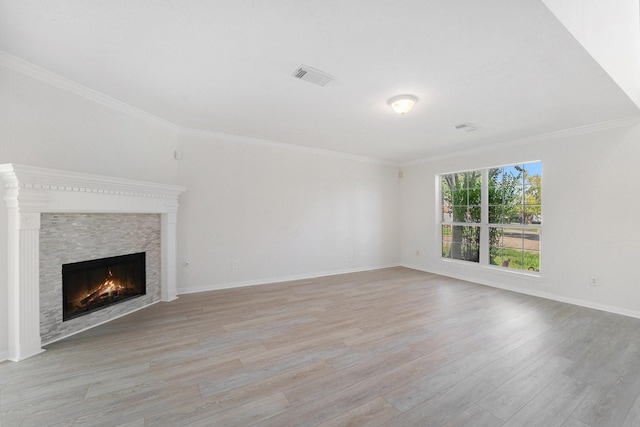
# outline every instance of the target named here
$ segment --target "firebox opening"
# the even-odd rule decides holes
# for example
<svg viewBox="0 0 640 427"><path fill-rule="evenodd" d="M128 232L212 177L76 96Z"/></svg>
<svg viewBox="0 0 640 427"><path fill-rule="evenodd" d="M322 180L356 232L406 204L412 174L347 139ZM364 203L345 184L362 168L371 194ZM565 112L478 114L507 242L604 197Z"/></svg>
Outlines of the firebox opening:
<svg viewBox="0 0 640 427"><path fill-rule="evenodd" d="M146 277L145 252L66 264L62 265L63 297L63 322L129 299L146 294Z"/></svg>

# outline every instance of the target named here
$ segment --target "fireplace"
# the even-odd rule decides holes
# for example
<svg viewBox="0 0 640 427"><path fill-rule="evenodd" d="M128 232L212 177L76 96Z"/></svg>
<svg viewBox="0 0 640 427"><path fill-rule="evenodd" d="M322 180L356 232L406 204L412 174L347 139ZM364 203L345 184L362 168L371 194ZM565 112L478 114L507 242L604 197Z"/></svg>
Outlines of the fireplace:
<svg viewBox="0 0 640 427"><path fill-rule="evenodd" d="M65 264L62 266L63 298L63 322L110 306L132 298L146 294L146 271L145 252L131 254Z"/></svg>
<svg viewBox="0 0 640 427"><path fill-rule="evenodd" d="M7 220L6 245L7 271L0 272L6 279L0 281L0 294L7 298L0 308L6 308L7 334L0 334L0 360L20 361L43 352L43 346L160 301L171 301L177 298L176 273L176 227L179 195L186 188L179 186L14 164L0 164L0 184L4 184L5 213L0 211L0 218ZM146 252L146 294L67 322L62 322L61 266L73 261L137 252ZM50 223L56 214L73 215L78 214L108 215L102 223L108 231L99 233L92 229L78 237L73 245L66 245L70 229L62 230L57 226L40 228L43 220ZM114 249L103 247L103 236L113 236L123 215L145 216L142 225L147 224L148 217L156 217L152 241L145 232L142 245L137 237L123 247L120 240L109 237L109 244L114 241ZM47 239L60 242L60 248L51 248L46 243ZM125 237L141 227L126 228ZM47 237L46 233L56 229L61 233Z"/></svg>

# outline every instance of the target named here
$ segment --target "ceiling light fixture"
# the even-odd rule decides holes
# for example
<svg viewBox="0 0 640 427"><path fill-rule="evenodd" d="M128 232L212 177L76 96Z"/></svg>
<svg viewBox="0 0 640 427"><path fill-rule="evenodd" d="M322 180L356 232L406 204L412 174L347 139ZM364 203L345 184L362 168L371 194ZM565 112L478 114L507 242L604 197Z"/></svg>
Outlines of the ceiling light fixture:
<svg viewBox="0 0 640 427"><path fill-rule="evenodd" d="M402 95L398 95L393 97L388 100L388 104L391 106L394 111L400 114L404 114L412 110L418 99L416 96L407 94Z"/></svg>

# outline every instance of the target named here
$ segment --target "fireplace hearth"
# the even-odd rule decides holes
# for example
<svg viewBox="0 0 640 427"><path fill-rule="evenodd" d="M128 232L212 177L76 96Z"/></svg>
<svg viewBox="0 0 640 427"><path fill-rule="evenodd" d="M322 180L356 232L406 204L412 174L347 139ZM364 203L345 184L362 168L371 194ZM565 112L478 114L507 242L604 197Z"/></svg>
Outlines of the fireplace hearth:
<svg viewBox="0 0 640 427"><path fill-rule="evenodd" d="M96 311L141 295L146 295L146 265L144 252L66 264L62 266L63 295L63 322Z"/></svg>

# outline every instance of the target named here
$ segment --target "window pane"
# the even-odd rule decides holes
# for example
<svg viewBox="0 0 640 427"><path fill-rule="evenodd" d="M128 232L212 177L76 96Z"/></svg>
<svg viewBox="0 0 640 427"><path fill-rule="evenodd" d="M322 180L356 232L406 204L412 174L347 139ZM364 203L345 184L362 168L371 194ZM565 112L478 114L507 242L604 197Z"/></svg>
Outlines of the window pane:
<svg viewBox="0 0 640 427"><path fill-rule="evenodd" d="M523 251L522 268L523 270L534 271L540 271L540 230L534 229L523 230L522 235L523 239L522 244Z"/></svg>
<svg viewBox="0 0 640 427"><path fill-rule="evenodd" d="M504 267L514 269L522 270L522 266L523 252L522 250L512 249L506 249L505 247L505 251L502 260L501 266Z"/></svg>
<svg viewBox="0 0 640 427"><path fill-rule="evenodd" d="M541 170L542 166L542 162L536 162L532 163L524 164L523 167L528 177L529 176L541 176L542 171Z"/></svg>
<svg viewBox="0 0 640 427"><path fill-rule="evenodd" d="M489 188L488 196L489 198L489 205L497 206L502 205L502 219L496 219L495 223L508 223L513 222L520 223L519 218L519 213L518 209L522 207L522 182L517 179L517 170L506 170L502 177L502 181L494 188ZM490 214L490 222L494 222L492 220Z"/></svg>
<svg viewBox="0 0 640 427"><path fill-rule="evenodd" d="M525 251L525 262L524 266L527 271L536 272L540 271L540 251Z"/></svg>
<svg viewBox="0 0 640 427"><path fill-rule="evenodd" d="M540 230L536 229L527 229L523 231L523 247L525 250L539 252L540 250Z"/></svg>
<svg viewBox="0 0 640 427"><path fill-rule="evenodd" d="M490 227L490 264L518 270L540 271L540 232L536 229L521 229Z"/></svg>
<svg viewBox="0 0 640 427"><path fill-rule="evenodd" d="M465 191L468 187L467 182L467 174L468 173L464 172L462 173L452 174L452 177L454 185L453 189L457 189L460 190L464 189Z"/></svg>
<svg viewBox="0 0 640 427"><path fill-rule="evenodd" d="M525 205L524 210L523 208L524 214L524 219L523 224L541 224L541 205Z"/></svg>
<svg viewBox="0 0 640 427"><path fill-rule="evenodd" d="M467 216L467 207L468 206L465 205L461 206L454 206L453 209L453 221L456 222L466 222Z"/></svg>
<svg viewBox="0 0 640 427"><path fill-rule="evenodd" d="M497 206L489 206L489 223L492 224L500 224L504 223L503 207L504 206L501 205Z"/></svg>
<svg viewBox="0 0 640 427"><path fill-rule="evenodd" d="M465 182L464 188L473 188L475 184L476 176L477 172L474 171L464 172L464 184Z"/></svg>
<svg viewBox="0 0 640 427"><path fill-rule="evenodd" d="M490 264L510 268L515 268L520 265L517 261L519 256L518 251L511 249L507 249L499 247L492 247L490 251Z"/></svg>
<svg viewBox="0 0 640 427"><path fill-rule="evenodd" d="M481 207L479 206L473 206L469 207L467 215L468 215L468 220L467 222L479 223L481 220Z"/></svg>
<svg viewBox="0 0 640 427"><path fill-rule="evenodd" d="M493 265L501 265L503 259L502 248L498 247L491 247L490 250L490 264Z"/></svg>
<svg viewBox="0 0 640 427"><path fill-rule="evenodd" d="M509 223L514 224L524 224L526 219L526 214L525 209L523 205L518 205L516 209L514 211L514 215L511 216L510 219Z"/></svg>
<svg viewBox="0 0 640 427"><path fill-rule="evenodd" d="M490 227L489 230L490 247L502 247L503 245L503 241L504 229L502 228Z"/></svg>
<svg viewBox="0 0 640 427"><path fill-rule="evenodd" d="M523 248L524 235L523 230L510 228L490 228L490 237L491 241L490 254L490 264L512 269L523 270L525 263L525 251Z"/></svg>
<svg viewBox="0 0 640 427"><path fill-rule="evenodd" d="M445 192L449 192L452 190L451 189L448 183L452 178L453 174L449 174L445 175L441 175L441 190L444 195Z"/></svg>
<svg viewBox="0 0 640 427"><path fill-rule="evenodd" d="M452 206L446 203L442 203L442 222L452 222L453 220L453 212L451 207Z"/></svg>
<svg viewBox="0 0 640 427"><path fill-rule="evenodd" d="M518 249L522 249L523 245L523 231L519 229L505 228L503 231L503 246L506 248Z"/></svg>
<svg viewBox="0 0 640 427"><path fill-rule="evenodd" d="M455 191L451 194L453 195L452 201L453 205L458 206L464 206L468 205L468 190L464 189L466 190Z"/></svg>
<svg viewBox="0 0 640 427"><path fill-rule="evenodd" d="M441 199L444 201L451 202L452 200L452 196L450 187L446 183L444 178L443 176L442 182L441 195Z"/></svg>
<svg viewBox="0 0 640 427"><path fill-rule="evenodd" d="M523 169L522 165L515 165L509 166L504 168L503 177L503 182L510 181L517 182L522 184L522 173Z"/></svg>
<svg viewBox="0 0 640 427"><path fill-rule="evenodd" d="M530 209L531 213L530 218L529 216L530 222L528 223L533 224L542 224L541 206L539 205L532 205L534 206L529 206L528 209Z"/></svg>
<svg viewBox="0 0 640 427"><path fill-rule="evenodd" d="M488 196L490 205L503 205L505 200L504 188L503 188L502 184L500 184L496 187L489 188L489 192Z"/></svg>
<svg viewBox="0 0 640 427"><path fill-rule="evenodd" d="M451 243L452 231L452 226L446 225L442 225L442 258L450 258Z"/></svg>
<svg viewBox="0 0 640 427"><path fill-rule="evenodd" d="M471 205L480 205L481 203L481 188L478 184L478 187L474 188L470 188L468 192L468 204Z"/></svg>
<svg viewBox="0 0 640 427"><path fill-rule="evenodd" d="M492 188L500 186L502 182L503 168L494 168L489 170L489 175L488 173L489 179L489 188Z"/></svg>
<svg viewBox="0 0 640 427"><path fill-rule="evenodd" d="M526 223L541 224L542 220L542 206L541 194L542 190L541 185L541 163L539 162L524 165L526 170L525 177L525 202L528 219Z"/></svg>
<svg viewBox="0 0 640 427"><path fill-rule="evenodd" d="M443 226L442 249L443 257L474 262L479 262L480 228L475 226Z"/></svg>

